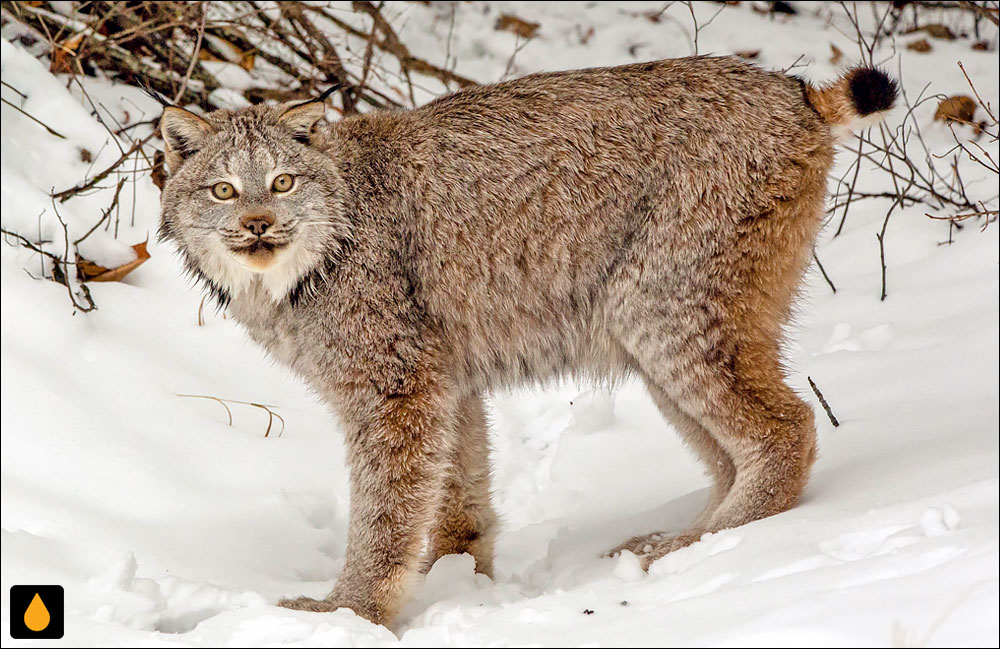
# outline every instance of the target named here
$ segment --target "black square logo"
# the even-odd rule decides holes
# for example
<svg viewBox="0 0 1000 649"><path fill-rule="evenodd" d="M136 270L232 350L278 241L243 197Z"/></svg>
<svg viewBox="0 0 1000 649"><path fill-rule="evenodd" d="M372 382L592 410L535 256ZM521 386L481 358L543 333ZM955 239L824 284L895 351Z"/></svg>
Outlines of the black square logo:
<svg viewBox="0 0 1000 649"><path fill-rule="evenodd" d="M64 588L58 585L15 585L10 588L10 636L16 639L58 639L64 636Z"/></svg>

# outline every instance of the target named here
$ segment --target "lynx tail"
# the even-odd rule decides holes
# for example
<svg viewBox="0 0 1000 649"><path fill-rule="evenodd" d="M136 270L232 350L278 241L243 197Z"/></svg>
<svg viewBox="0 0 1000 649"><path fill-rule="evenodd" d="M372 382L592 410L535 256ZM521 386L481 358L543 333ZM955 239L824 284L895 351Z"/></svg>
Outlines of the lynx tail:
<svg viewBox="0 0 1000 649"><path fill-rule="evenodd" d="M868 67L858 67L849 71L843 76L829 85L818 87L806 84L806 96L810 104L830 126L836 141L843 141L849 138L852 131L859 130L879 123L893 106L898 95L898 87L896 81L879 69Z"/></svg>

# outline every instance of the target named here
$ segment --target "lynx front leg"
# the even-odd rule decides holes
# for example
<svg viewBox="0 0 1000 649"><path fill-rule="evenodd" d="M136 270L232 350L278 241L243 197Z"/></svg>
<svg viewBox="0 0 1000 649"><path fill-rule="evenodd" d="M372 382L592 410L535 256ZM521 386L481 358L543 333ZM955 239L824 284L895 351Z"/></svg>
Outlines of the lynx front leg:
<svg viewBox="0 0 1000 649"><path fill-rule="evenodd" d="M438 508L442 489L444 461L452 436L454 407L452 400L444 391L434 386L424 386L407 395L383 397L374 408L365 408L370 414L354 425L347 438L351 471L351 512L345 568L332 592L324 601L302 598L278 602L284 607L314 611L331 611L344 606L376 623L388 624L404 602L407 587L418 571L421 550Z"/></svg>
<svg viewBox="0 0 1000 649"><path fill-rule="evenodd" d="M476 571L491 577L493 568L493 549L497 520L491 502L488 433L482 397L475 393L463 399L459 404L456 425L455 443L449 455L449 469L445 482L443 498L430 536L425 567L428 571L437 559L447 554L470 553L475 559Z"/></svg>

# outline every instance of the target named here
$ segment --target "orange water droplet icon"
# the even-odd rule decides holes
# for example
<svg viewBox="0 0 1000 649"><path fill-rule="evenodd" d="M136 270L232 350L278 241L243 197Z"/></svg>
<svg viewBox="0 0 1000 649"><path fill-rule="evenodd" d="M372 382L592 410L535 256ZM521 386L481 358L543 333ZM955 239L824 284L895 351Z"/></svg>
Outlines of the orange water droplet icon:
<svg viewBox="0 0 1000 649"><path fill-rule="evenodd" d="M43 602L38 593L36 593L26 610L24 614L24 621L27 628L35 632L39 632L45 629L50 624L50 614Z"/></svg>

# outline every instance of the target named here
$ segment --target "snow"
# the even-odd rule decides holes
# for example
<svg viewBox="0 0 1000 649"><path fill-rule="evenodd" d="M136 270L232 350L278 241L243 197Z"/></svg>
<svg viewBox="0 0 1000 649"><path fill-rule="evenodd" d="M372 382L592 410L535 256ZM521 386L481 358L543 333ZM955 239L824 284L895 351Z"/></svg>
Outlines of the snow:
<svg viewBox="0 0 1000 649"><path fill-rule="evenodd" d="M994 646L998 643L998 472L1000 305L998 228L969 223L948 246L948 223L926 218L922 204L894 212L886 233L888 299L880 301L879 233L889 201L871 200L855 204L839 237L827 227L816 251L838 289L835 295L813 268L787 346L791 384L816 407L821 454L801 505L785 514L717 533L660 560L645 574L632 554L608 559L601 554L634 533L685 528L709 497L702 470L636 383L608 388L565 383L498 394L491 399L496 504L503 520L495 581L475 574L469 556L446 556L434 566L390 631L345 611L315 614L277 608L281 595L325 595L343 566L349 500L342 442L331 416L299 379L271 362L230 320L206 307L204 325L197 324L201 294L187 284L173 251L150 238L151 259L121 282L91 286L98 311L74 314L64 286L31 278L42 271L37 253L0 245L2 293L2 621L5 647L30 644L9 639L9 585L57 582L66 588L66 640L81 646L192 646L739 645ZM390 3L385 10L414 54L439 63L455 7L451 52L458 73L484 81L541 70L616 64L692 53L690 17L679 3L659 23L642 16L662 3L473 3L446 4ZM1 116L3 228L50 241L45 249L59 253L65 243L48 192L68 188L121 155L77 87L55 77L4 32L2 80L29 96L24 102L6 87L2 95L67 137L60 140L6 105ZM858 52L835 5L786 20L757 15L746 4L728 8L699 33L699 52L761 49L759 64L782 69L804 55L796 72L811 79L829 79ZM961 40L934 42L933 56L884 45L875 54L914 97L930 82L930 93L968 92L954 61L961 59L983 98L996 107L1000 93L996 52L975 52ZM130 259L131 246L156 230L159 194L142 172L122 192L117 235L100 227L81 252L107 267ZM84 85L109 127L155 117L158 106L136 89L88 78ZM109 179L102 190L58 205L72 240L89 230L109 203L115 183ZM265 437L266 411L232 403L233 425L219 403L182 394L273 404L287 424ZM503 12L541 23L539 36L526 43L492 26ZM929 145L944 152L952 139L927 104L916 113ZM997 181L963 160L971 193L985 201L996 196ZM817 382L842 424L833 429L808 387L807 375ZM887 190L885 176L865 165L858 186ZM418 102L444 91L439 81L421 78ZM703 25L718 8L708 2L695 8ZM831 42L845 52L845 62L829 64ZM80 147L95 155L92 163L81 161ZM998 145L980 141L996 159ZM851 162L843 153L836 176Z"/></svg>

